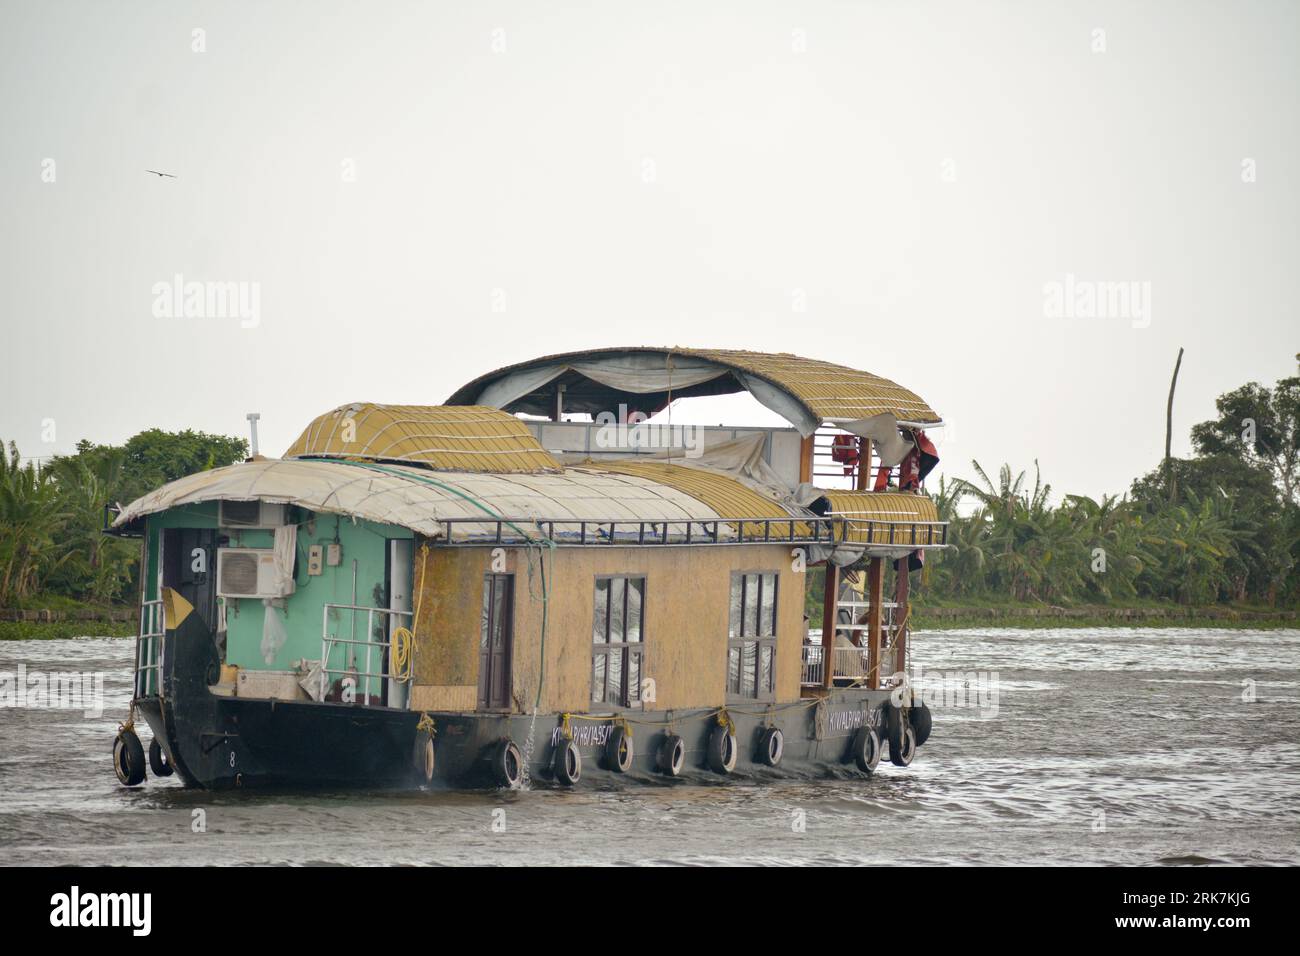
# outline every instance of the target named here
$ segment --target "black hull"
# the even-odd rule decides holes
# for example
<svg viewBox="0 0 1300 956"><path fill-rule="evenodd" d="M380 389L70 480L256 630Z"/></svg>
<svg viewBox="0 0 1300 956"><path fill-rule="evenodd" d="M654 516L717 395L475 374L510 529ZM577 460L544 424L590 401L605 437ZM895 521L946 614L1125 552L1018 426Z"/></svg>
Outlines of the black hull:
<svg viewBox="0 0 1300 956"><path fill-rule="evenodd" d="M422 713L352 704L249 699L214 695L207 685L218 661L211 636L197 615L191 615L164 638L162 695L137 699L134 705L165 749L176 772L187 786L214 789L242 787L415 787L431 782L434 786L481 787L500 785L491 759L504 739L513 741L525 757L530 780L545 783L556 781L552 768L557 743L565 738L565 716L461 713ZM734 776L858 772L850 750L860 727L873 727L884 740L884 724L893 708L886 690L842 689L823 698L776 705L750 703L725 711L737 738ZM720 718L716 710L701 709L688 711L632 712L615 717L572 716L566 729L582 756L581 786L602 777L667 779L656 763L661 743L670 733L681 737L686 751L681 777L726 779L708 766L708 745ZM626 772L615 772L606 754L608 739L618 725L632 735L634 755ZM770 726L782 730L785 752L776 768L762 762L760 736ZM434 778L427 782L420 768L431 731L435 756Z"/></svg>

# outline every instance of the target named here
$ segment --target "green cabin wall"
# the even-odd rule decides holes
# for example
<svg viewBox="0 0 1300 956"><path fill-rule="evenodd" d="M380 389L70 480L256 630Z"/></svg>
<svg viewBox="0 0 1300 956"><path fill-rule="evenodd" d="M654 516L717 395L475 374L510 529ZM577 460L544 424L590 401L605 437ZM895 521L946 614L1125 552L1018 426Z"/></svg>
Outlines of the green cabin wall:
<svg viewBox="0 0 1300 956"><path fill-rule="evenodd" d="M283 608L272 608L284 623L287 640L269 663L261 653L265 609L258 599L226 599L226 664L250 670L291 670L300 659L316 660L320 657L324 606L329 603L352 604L352 561L357 560L356 604L375 607L388 606L384 588L388 540L413 538L409 529L335 515L315 514L294 508L298 526L295 592L283 600ZM157 599L160 533L167 528L217 528L217 504L213 502L174 509L148 517L145 600ZM325 546L337 540L343 549L338 567L325 566L320 576L307 575L309 548L316 543ZM229 539L222 547L270 548L273 543L273 530L221 529ZM332 636L351 639L353 615L348 611L332 610L328 627ZM348 645L333 647L330 667L347 667ZM366 613L356 613L356 639L365 640ZM381 618L376 614L376 640L383 640ZM360 669L365 670L363 648L358 648ZM210 573L217 573L214 554ZM377 656L371 669L379 670Z"/></svg>
<svg viewBox="0 0 1300 956"><path fill-rule="evenodd" d="M300 525L298 535L298 562L294 594L285 600L283 609L272 609L282 617L288 638L270 663L261 654L264 619L262 602L250 599L229 600L227 610L227 663L248 669L291 670L298 659L320 659L324 605L331 603L351 604L352 600L352 560L357 560L356 604L379 607L388 604L384 589L387 541L398 538L411 539L411 532L401 528L321 514L314 520ZM339 566L325 566L320 576L307 576L307 553L312 544L328 545L336 540L343 546ZM328 625L331 636L351 639L354 615L356 639L366 640L366 614L333 610ZM231 547L271 547L274 533L268 531L232 532ZM347 667L348 645L333 647L330 667ZM382 621L376 615L374 640L383 640ZM378 670L378 657L369 669L360 656L364 649L357 648L361 669Z"/></svg>

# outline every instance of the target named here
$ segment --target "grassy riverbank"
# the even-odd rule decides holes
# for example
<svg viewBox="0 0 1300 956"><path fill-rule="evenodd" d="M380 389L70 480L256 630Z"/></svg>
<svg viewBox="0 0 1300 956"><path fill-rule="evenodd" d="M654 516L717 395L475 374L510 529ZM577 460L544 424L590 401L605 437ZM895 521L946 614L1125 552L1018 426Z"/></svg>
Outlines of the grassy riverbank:
<svg viewBox="0 0 1300 956"><path fill-rule="evenodd" d="M1247 604L1231 605L1189 606L1172 603L1148 602L1123 607L1095 604L1060 606L1026 603L963 604L927 601L913 606L913 625L919 629L944 629L978 627L1035 628L1110 627L1187 627L1212 629L1241 628L1263 629L1300 627L1300 612Z"/></svg>
<svg viewBox="0 0 1300 956"><path fill-rule="evenodd" d="M20 622L0 621L0 641L11 640L58 639L89 637L120 637L127 638L135 636L136 628L133 623L124 624L120 622L92 621Z"/></svg>
<svg viewBox="0 0 1300 956"><path fill-rule="evenodd" d="M1074 601L1051 604L1039 601L1018 601L990 596L953 598L938 597L932 590L913 591L911 613L914 627L929 630L980 627L1028 628L1141 627L1252 628L1300 628L1300 609L1270 606L1261 602L1226 602L1210 604L1182 604L1175 601L1149 598L1131 598L1109 602ZM822 620L823 569L819 567L808 568L804 606L811 628L820 628ZM886 588L885 601L892 601L891 588Z"/></svg>
<svg viewBox="0 0 1300 956"><path fill-rule="evenodd" d="M137 608L130 606L81 602L57 594L28 599L23 606L0 608L0 640L57 639L90 636L130 637L135 635Z"/></svg>

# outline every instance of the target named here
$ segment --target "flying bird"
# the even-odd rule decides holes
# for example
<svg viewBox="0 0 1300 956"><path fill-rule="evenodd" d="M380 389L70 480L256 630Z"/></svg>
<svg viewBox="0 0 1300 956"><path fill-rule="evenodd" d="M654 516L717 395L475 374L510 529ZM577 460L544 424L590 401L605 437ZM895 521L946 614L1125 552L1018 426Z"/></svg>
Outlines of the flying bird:
<svg viewBox="0 0 1300 956"><path fill-rule="evenodd" d="M173 178L178 178L173 174L171 174L150 169L148 169L145 171L160 177Z"/></svg>

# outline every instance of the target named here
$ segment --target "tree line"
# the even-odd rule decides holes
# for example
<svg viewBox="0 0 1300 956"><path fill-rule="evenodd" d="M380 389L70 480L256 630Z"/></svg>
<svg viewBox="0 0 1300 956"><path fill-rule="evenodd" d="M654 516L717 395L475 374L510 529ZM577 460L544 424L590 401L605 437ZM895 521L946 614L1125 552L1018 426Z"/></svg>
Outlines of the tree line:
<svg viewBox="0 0 1300 956"><path fill-rule="evenodd" d="M1217 417L1192 428L1193 457L1169 460L1133 482L1128 494L1093 498L1069 494L1056 506L1035 464L1033 479L1004 465L993 479L974 461L975 478L941 482L936 498L941 519L949 521L948 549L937 554L922 575L918 595L946 600L985 599L1052 603L1089 602L1121 604L1135 599L1197 604L1244 602L1293 607L1300 603L1300 453L1300 377L1290 377L1269 388L1252 382L1218 398Z"/></svg>
<svg viewBox="0 0 1300 956"><path fill-rule="evenodd" d="M107 505L126 504L161 485L185 475L239 461L247 456L246 440L194 431L168 432L152 428L134 436L123 445L103 445L80 441L74 454L55 456L43 465L31 460L24 463L15 444L10 442L7 455L0 453L0 607L56 607L67 600L104 605L134 601L138 586L139 544L104 535Z"/></svg>
<svg viewBox="0 0 1300 956"><path fill-rule="evenodd" d="M1300 603L1300 377L1291 377L1268 388L1252 382L1217 399L1217 418L1193 427L1194 456L1163 463L1133 483L1127 494L1094 499L1068 494L1056 505L1035 464L1033 479L1004 464L994 478L973 461L974 478L942 481L935 497L941 519L949 522L948 549L930 554L915 591L919 600L1124 603L1139 599L1185 603L1247 602L1292 607ZM131 501L161 485L191 473L238 462L247 456L246 440L200 432L149 429L118 446L79 442L73 454L56 456L43 466L21 459L13 443L0 459L0 606L57 606L61 600L107 604L133 601L138 588L138 545L102 534L106 506Z"/></svg>

